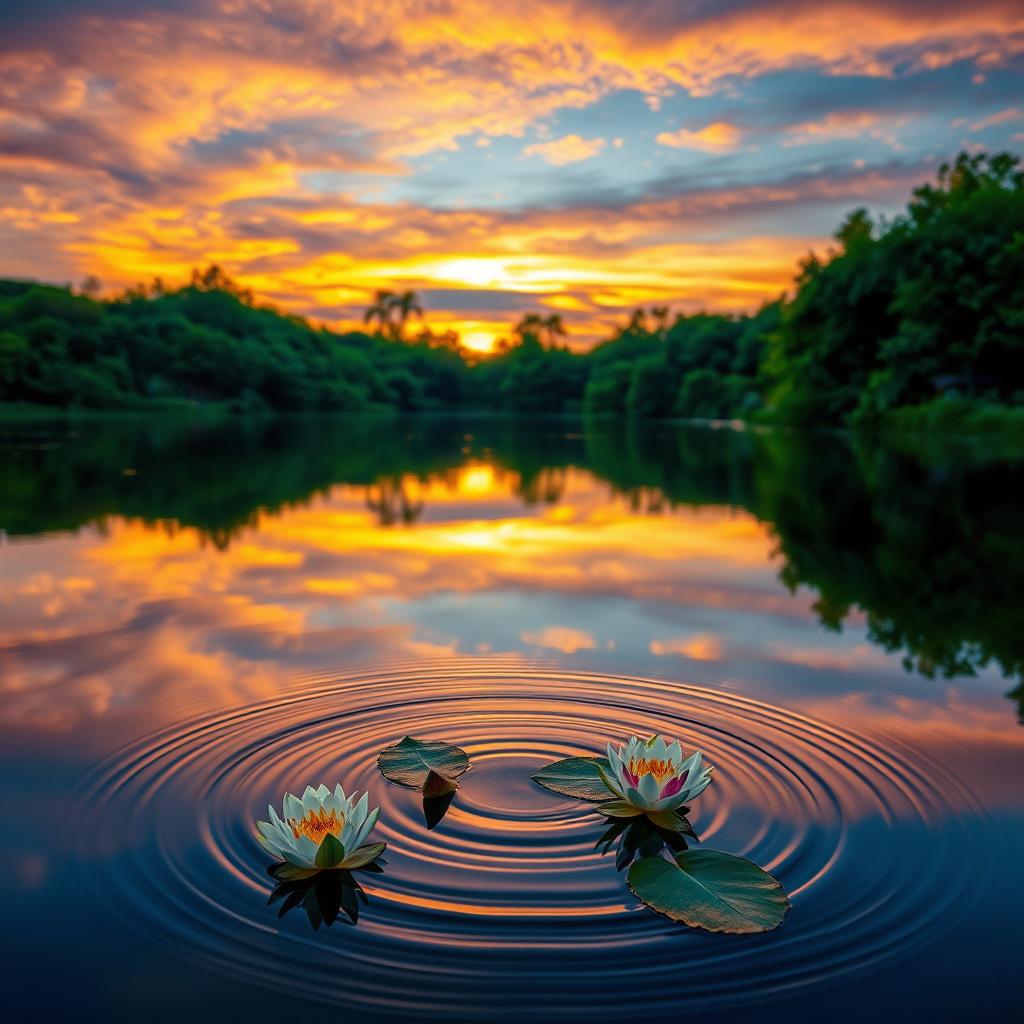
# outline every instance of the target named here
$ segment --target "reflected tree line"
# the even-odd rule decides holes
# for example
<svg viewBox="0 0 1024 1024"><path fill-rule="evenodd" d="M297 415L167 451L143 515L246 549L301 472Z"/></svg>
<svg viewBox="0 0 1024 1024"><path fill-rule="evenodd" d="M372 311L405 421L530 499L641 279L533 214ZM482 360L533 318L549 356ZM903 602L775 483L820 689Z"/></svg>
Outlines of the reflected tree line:
<svg viewBox="0 0 1024 1024"><path fill-rule="evenodd" d="M558 502L572 468L589 471L640 512L655 514L682 507L724 506L748 512L771 527L782 559L781 581L792 591L804 586L816 595L815 608L823 627L837 631L854 611L864 611L871 640L889 652L902 652L907 669L931 676L969 676L992 664L1018 685L1024 677L1024 538L1021 533L1024 462L1013 449L1002 452L993 445L931 448L905 439L901 446L860 435L740 431L635 424L625 429L596 422L582 433L560 421L431 418L367 419L259 419L212 422L153 420L73 426L25 425L8 430L0 455L0 530L8 537L71 531L116 517L134 518L166 530L190 527L221 549L257 520L315 500L340 483L363 488L366 504L383 527L411 526L423 515L425 485L452 475L468 463L485 462L508 474L512 488L527 505ZM1024 716L1024 687L1013 691Z"/></svg>

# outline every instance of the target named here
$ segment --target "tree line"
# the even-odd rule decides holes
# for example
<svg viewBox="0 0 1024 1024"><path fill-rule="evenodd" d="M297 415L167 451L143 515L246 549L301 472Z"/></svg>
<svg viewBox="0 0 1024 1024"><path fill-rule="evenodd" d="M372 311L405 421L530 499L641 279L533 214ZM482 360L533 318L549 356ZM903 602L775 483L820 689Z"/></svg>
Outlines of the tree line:
<svg viewBox="0 0 1024 1024"><path fill-rule="evenodd" d="M468 354L452 331L436 334L426 324L415 292L380 291L365 315L365 329L336 333L263 304L216 266L194 271L190 283L174 289L158 279L102 301L94 278L76 290L0 280L0 401L65 407L170 409L217 403L238 411L485 409L522 413L582 412L594 416L762 419L797 424L928 424L996 412L1024 423L1024 177L1017 157L962 154L930 183L914 191L903 213L890 221L874 221L863 208L848 215L825 254L811 254L801 263L792 293L745 316L671 314L668 306L637 310L611 337L584 353L571 350L561 315L528 313L487 358Z"/></svg>

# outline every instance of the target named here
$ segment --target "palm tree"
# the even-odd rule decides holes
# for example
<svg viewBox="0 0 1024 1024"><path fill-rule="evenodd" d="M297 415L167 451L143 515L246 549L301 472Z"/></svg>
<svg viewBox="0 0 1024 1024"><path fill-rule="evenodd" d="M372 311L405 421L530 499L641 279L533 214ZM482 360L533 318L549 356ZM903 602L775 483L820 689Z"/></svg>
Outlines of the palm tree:
<svg viewBox="0 0 1024 1024"><path fill-rule="evenodd" d="M560 336L563 338L567 336L567 332L560 314L552 314L540 321L541 330L545 333L549 346L554 346Z"/></svg>
<svg viewBox="0 0 1024 1024"><path fill-rule="evenodd" d="M96 276L92 275L88 275L82 282L79 290L81 295L94 300L98 299L102 289L102 284Z"/></svg>
<svg viewBox="0 0 1024 1024"><path fill-rule="evenodd" d="M626 333L647 333L646 313L643 308L637 308L632 314L625 330Z"/></svg>
<svg viewBox="0 0 1024 1024"><path fill-rule="evenodd" d="M378 323L378 334L391 334L393 329L392 318L392 313L397 297L391 290L377 290L374 303L367 309L364 318L364 323L371 324L375 319Z"/></svg>
<svg viewBox="0 0 1024 1024"><path fill-rule="evenodd" d="M546 321L542 317L535 313L529 313L524 315L514 329L515 332L522 341L529 337L539 340L541 334L544 330L546 326Z"/></svg>
<svg viewBox="0 0 1024 1024"><path fill-rule="evenodd" d="M655 321L656 331L659 335L664 336L668 328L668 321L670 310L668 306L653 307L650 311Z"/></svg>
<svg viewBox="0 0 1024 1024"><path fill-rule="evenodd" d="M564 337L568 334L560 314L554 314L544 317L535 313L525 314L513 330L523 340L530 336L537 341L545 340L549 346L555 345L559 337Z"/></svg>
<svg viewBox="0 0 1024 1024"><path fill-rule="evenodd" d="M370 323L376 319L378 326L378 333L386 335L397 341L402 338L407 320L413 315L423 319L423 311L415 292L410 290L398 294L389 290L380 290L376 292L374 304L369 307L364 316L364 323Z"/></svg>
<svg viewBox="0 0 1024 1024"><path fill-rule="evenodd" d="M418 297L414 291L408 290L393 298L392 305L398 317L395 333L396 340L401 338L407 321L412 314L423 320L423 310L419 302Z"/></svg>

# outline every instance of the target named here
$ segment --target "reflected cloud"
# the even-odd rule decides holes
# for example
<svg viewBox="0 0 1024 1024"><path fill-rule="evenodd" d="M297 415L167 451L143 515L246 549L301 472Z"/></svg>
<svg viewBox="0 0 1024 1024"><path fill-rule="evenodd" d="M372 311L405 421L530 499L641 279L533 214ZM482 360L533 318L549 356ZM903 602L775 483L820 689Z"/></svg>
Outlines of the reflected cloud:
<svg viewBox="0 0 1024 1024"><path fill-rule="evenodd" d="M272 697L311 668L391 659L566 658L633 671L644 666L728 686L742 678L787 678L787 701L884 688L910 693L903 666L935 677L983 673L1001 695L1019 683L1020 648L1008 601L989 608L986 597L1017 586L1011 543L992 544L1014 522L1008 462L965 463L936 475L924 454L836 449L827 461L795 439L724 431L629 436L540 434L531 440L468 432L459 423L396 447L342 444L326 423L315 446L299 430L287 440L231 423L198 435L161 433L165 447L152 453L148 426L99 431L9 463L2 517L10 525L0 592L0 723L42 734L86 733L91 723L131 721L155 729L186 716ZM939 546L949 581L920 579ZM903 530L911 501L918 507L912 535ZM979 546L969 532L982 524L989 541ZM361 437L357 424L338 427L345 437ZM823 510L857 510L853 520ZM50 495L70 495L58 509Z"/></svg>
<svg viewBox="0 0 1024 1024"><path fill-rule="evenodd" d="M657 656L681 655L696 660L703 660L712 661L721 659L724 653L724 646L721 638L712 634L699 634L689 637L683 637L666 640L655 640L650 643L650 652Z"/></svg>
<svg viewBox="0 0 1024 1024"><path fill-rule="evenodd" d="M570 654L583 650L590 650L595 648L597 644L593 636L585 631L561 626L550 626L538 632L527 631L522 634L523 642L530 645L547 648Z"/></svg>

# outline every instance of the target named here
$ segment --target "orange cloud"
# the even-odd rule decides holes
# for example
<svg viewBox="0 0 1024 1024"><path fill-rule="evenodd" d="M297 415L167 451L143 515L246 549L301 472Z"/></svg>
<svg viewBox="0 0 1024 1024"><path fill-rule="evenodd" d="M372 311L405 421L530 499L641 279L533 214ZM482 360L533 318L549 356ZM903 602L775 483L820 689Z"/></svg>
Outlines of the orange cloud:
<svg viewBox="0 0 1024 1024"><path fill-rule="evenodd" d="M649 647L651 653L657 656L680 655L696 660L720 660L725 650L721 639L713 634L703 633L686 638L676 638L664 641L652 641Z"/></svg>
<svg viewBox="0 0 1024 1024"><path fill-rule="evenodd" d="M795 146L831 139L856 138L877 124L878 116L866 111L846 111L830 113L820 120L803 122L791 126L787 131L788 137L782 145Z"/></svg>
<svg viewBox="0 0 1024 1024"><path fill-rule="evenodd" d="M572 134L548 142L531 144L523 150L525 156L538 156L554 166L562 166L583 161L595 156L604 149L606 144L604 138L585 139L577 134Z"/></svg>
<svg viewBox="0 0 1024 1024"><path fill-rule="evenodd" d="M982 130L990 127L1024 119L1024 109L1015 108L1008 108L972 122L970 126L973 131Z"/></svg>
<svg viewBox="0 0 1024 1024"><path fill-rule="evenodd" d="M523 515L523 479L491 462L471 462L423 478L408 476L387 484L413 507L424 501L433 515L404 529L381 526L382 485L339 485L305 505L260 515L225 549L215 548L196 529L113 518L99 531L56 537L44 544L13 544L15 559L0 585L0 721L57 733L133 707L153 727L189 708L228 706L279 692L287 677L284 667L401 649L415 655L451 652L457 645L451 634L416 635L402 607L426 597L510 592L586 596L615 595L638 600L751 610L813 621L809 602L797 602L775 584L774 542L763 523L728 509L681 510L645 515L583 470L553 471L537 485L554 498L533 515ZM609 647L614 639L581 628L557 624L531 628L527 622L514 631L521 645L569 654ZM707 659L716 656L711 634L687 637L677 652Z"/></svg>
<svg viewBox="0 0 1024 1024"><path fill-rule="evenodd" d="M291 5L285 20L254 0L170 12L142 1L132 12L101 1L82 15L69 8L58 18L19 12L18 31L0 34L0 274L65 280L95 272L112 288L154 275L181 281L193 264L217 261L266 298L330 322L351 322L374 289L384 286L447 289L467 286L525 292L556 309L576 308L570 323L581 342L593 337L635 303L668 302L687 308L749 309L787 284L797 257L831 225L796 236L755 222L758 188L768 203L865 202L887 194L878 175L847 181L776 180L708 190L704 195L651 172L649 188L626 188L610 200L600 180L593 197L531 202L512 194L504 210L490 202L460 210L459 176L468 160L500 160L498 139L517 139L519 151L563 169L609 148L604 136L548 135L556 118L630 89L645 97L653 120L676 93L708 94L779 69L886 77L968 61L989 72L1024 52L1024 9L1004 0L933 7L873 0L782 7L774 2L695 14L687 4L651 3L641 19L628 6L597 0L473 0L441 5L404 0L359 0ZM742 145L741 129L722 118L697 129L655 130L660 145L726 155ZM450 206L395 190L426 172L440 176L453 167ZM503 321L438 306L438 322L473 332L483 346ZM795 126L793 139L842 138L858 125L827 118ZM638 165L659 158L627 140ZM604 133L618 146L618 123Z"/></svg>
<svg viewBox="0 0 1024 1024"><path fill-rule="evenodd" d="M683 129L661 132L655 137L658 144L669 147L698 150L703 152L718 153L731 151L739 145L742 135L737 127L725 122L714 122L701 129L694 131Z"/></svg>
<svg viewBox="0 0 1024 1024"><path fill-rule="evenodd" d="M534 632L524 632L521 637L524 643L551 649L570 654L583 650L591 650L597 646L595 639L590 633L580 630L562 626L550 626L540 631Z"/></svg>

